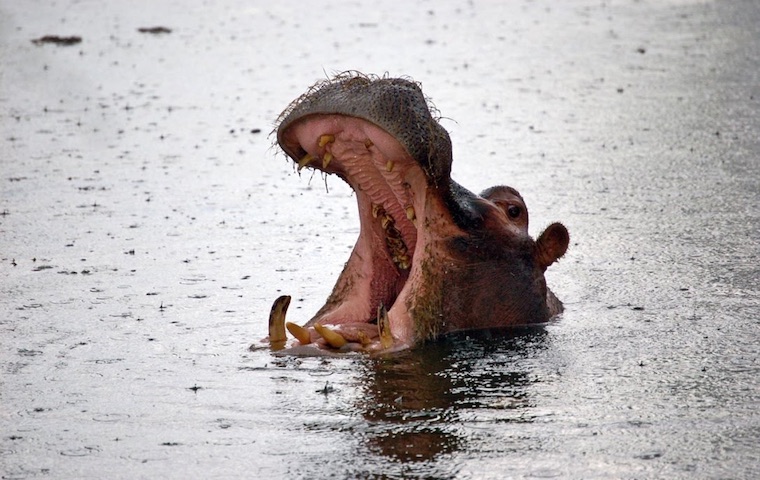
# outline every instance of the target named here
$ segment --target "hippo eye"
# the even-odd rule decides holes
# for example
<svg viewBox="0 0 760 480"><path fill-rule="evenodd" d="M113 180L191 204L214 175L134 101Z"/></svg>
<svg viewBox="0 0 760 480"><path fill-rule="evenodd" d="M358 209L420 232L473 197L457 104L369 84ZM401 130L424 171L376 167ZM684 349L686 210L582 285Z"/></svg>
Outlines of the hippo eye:
<svg viewBox="0 0 760 480"><path fill-rule="evenodd" d="M514 205L512 205L508 207L507 212L508 216L512 219L516 219L520 216L522 212L522 208L518 206Z"/></svg>

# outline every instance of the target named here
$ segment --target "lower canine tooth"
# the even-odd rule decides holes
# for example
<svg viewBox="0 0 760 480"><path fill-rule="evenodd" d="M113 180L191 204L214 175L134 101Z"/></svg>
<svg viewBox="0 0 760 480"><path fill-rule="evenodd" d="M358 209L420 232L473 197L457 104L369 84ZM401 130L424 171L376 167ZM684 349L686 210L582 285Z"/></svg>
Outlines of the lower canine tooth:
<svg viewBox="0 0 760 480"><path fill-rule="evenodd" d="M285 327L285 317L291 298L292 297L286 295L278 297L273 304L270 312L269 321L269 337L270 345L274 346L278 343L282 346L286 340Z"/></svg>
<svg viewBox="0 0 760 480"><path fill-rule="evenodd" d="M322 162L322 168L325 169L326 169L330 162L333 158L333 156L330 152L326 152L324 156Z"/></svg>
<svg viewBox="0 0 760 480"><path fill-rule="evenodd" d="M382 304L377 307L377 321L381 345L383 349L389 349L393 344L393 337L390 329L390 325L386 308Z"/></svg>
<svg viewBox="0 0 760 480"><path fill-rule="evenodd" d="M339 333L321 325L321 324L315 322L314 328L320 336L322 336L328 344L334 348L340 348L347 344L346 339Z"/></svg>
<svg viewBox="0 0 760 480"><path fill-rule="evenodd" d="M327 143L332 143L335 139L334 135L326 134L325 135L321 135L318 143L319 147L324 147Z"/></svg>
<svg viewBox="0 0 760 480"><path fill-rule="evenodd" d="M363 347L365 347L371 343L371 340L367 334L363 331L359 331L357 335L359 341Z"/></svg>
<svg viewBox="0 0 760 480"><path fill-rule="evenodd" d="M285 326L287 329L300 343L305 345L311 343L311 337L309 331L305 328L291 322L286 322Z"/></svg>
<svg viewBox="0 0 760 480"><path fill-rule="evenodd" d="M307 153L307 154L298 161L298 171L299 171L304 168L307 164L311 162L314 158L312 155Z"/></svg>

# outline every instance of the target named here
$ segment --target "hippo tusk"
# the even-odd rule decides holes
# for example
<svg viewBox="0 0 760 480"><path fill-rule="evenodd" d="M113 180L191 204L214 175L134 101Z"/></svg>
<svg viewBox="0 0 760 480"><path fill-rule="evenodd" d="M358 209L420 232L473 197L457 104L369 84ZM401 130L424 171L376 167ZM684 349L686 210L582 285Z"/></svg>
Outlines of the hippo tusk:
<svg viewBox="0 0 760 480"><path fill-rule="evenodd" d="M285 331L285 320L286 314L291 298L290 296L285 295L277 298L274 302L271 309L269 319L269 338L270 346L278 349L283 347L286 340L287 339Z"/></svg>
<svg viewBox="0 0 760 480"><path fill-rule="evenodd" d="M346 345L347 341L341 334L326 327L325 327L319 323L315 323L313 326L319 335L323 337L326 342L332 347L338 349Z"/></svg>
<svg viewBox="0 0 760 480"><path fill-rule="evenodd" d="M380 304L377 309L377 322L381 346L384 349L389 349L393 344L393 337L390 329L390 325L387 311L384 305Z"/></svg>
<svg viewBox="0 0 760 480"><path fill-rule="evenodd" d="M286 322L285 326L290 333L302 344L305 345L311 343L311 335L307 329L291 322Z"/></svg>

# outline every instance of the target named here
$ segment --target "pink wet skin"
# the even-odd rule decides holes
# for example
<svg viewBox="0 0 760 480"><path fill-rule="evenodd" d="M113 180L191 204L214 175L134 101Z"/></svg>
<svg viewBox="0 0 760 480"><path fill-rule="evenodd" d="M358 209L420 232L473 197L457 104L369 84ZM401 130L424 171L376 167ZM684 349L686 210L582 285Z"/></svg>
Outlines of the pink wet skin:
<svg viewBox="0 0 760 480"><path fill-rule="evenodd" d="M473 236L456 225L438 189L430 185L424 171L411 157L396 139L372 123L351 116L314 114L300 119L289 126L281 141L308 154L301 167L318 169L339 176L349 184L356 193L361 226L360 235L341 276L326 303L305 325L310 331L312 345L322 348L330 348L312 326L317 323L341 333L349 343L342 350L382 351L376 322L379 304L387 308L394 350L407 348L426 338L413 318L418 311L426 312L428 305L419 301L458 277L442 279L430 274L431 266L472 276L474 269L468 267L469 258L458 258L467 252L451 252L451 240ZM487 190L480 196L467 201L482 217L482 229L497 245L515 243L515 249L529 248L528 211L519 193L509 187L499 186ZM470 305L448 306L435 313L462 317L461 321L452 320L429 337L456 330L507 326L522 323L505 312L505 321L481 318L467 308L482 308L486 311L504 307L492 304L492 294L480 299L478 291L469 296L465 287L463 295ZM548 253L537 256L539 265L534 278L526 283L539 282L538 290L546 292L542 272L565 252L567 245L566 229L561 226L548 228L543 244ZM409 268L394 261L386 240L386 231L378 208L392 219L391 223L400 235L410 261ZM476 288L491 289L500 272L487 272L482 280L473 276ZM488 244L479 245L476 239L475 248L488 253ZM406 215L411 206L414 212L412 220ZM540 238L536 252L542 251Z"/></svg>
<svg viewBox="0 0 760 480"><path fill-rule="evenodd" d="M306 326L310 326L317 322L338 331L351 342L357 342L359 330L374 339L378 337L377 325L367 323L376 321L377 307L382 303L386 306L392 331L397 344L406 348L414 343L413 325L402 300L410 293L404 290L410 272L415 270L414 262L409 270L397 268L386 247L381 223L373 215L373 205L381 205L399 231L412 259L418 242L418 232L412 221L407 218L406 208L412 206L419 221L419 212L426 212L426 199L415 194L427 191L427 181L423 171L396 140L383 130L373 124L356 118L337 115L313 115L291 127L287 138L298 143L314 159L309 165L329 173L337 174L347 182L356 193L361 225L360 235L334 291L350 290L351 294L335 305L329 301ZM325 135L331 135L335 140L319 147L320 139ZM321 164L327 153L334 157L325 169ZM324 342L317 333L313 332L313 339ZM390 172L388 161L394 162Z"/></svg>

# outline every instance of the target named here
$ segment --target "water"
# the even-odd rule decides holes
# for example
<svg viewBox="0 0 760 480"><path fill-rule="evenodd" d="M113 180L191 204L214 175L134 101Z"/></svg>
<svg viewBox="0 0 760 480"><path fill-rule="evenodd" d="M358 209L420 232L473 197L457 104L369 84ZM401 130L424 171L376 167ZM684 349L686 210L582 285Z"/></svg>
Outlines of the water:
<svg viewBox="0 0 760 480"><path fill-rule="evenodd" d="M760 223L760 78L760 9L752 2L577 2L423 2L419 4L340 2L304 9L302 3L109 2L108 8L85 2L0 2L0 373L0 470L3 478L123 478L752 478L760 476L760 389L758 360ZM265 335L270 304L279 294L293 294L289 317L304 322L323 303L358 234L355 200L339 180L297 175L267 137L280 110L325 73L347 69L414 77L441 111L454 144L454 179L475 191L504 182L519 189L529 205L533 235L553 221L562 221L572 233L570 251L548 274L548 281L568 309L545 327L504 333L462 335L389 358L276 358L265 348L247 349ZM49 34L82 36L75 46L33 45L31 40ZM136 29L166 25L172 33L151 35Z"/></svg>

